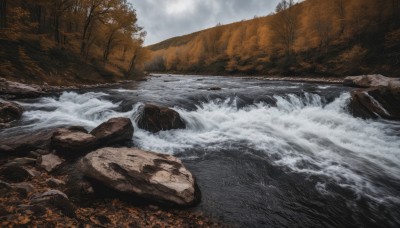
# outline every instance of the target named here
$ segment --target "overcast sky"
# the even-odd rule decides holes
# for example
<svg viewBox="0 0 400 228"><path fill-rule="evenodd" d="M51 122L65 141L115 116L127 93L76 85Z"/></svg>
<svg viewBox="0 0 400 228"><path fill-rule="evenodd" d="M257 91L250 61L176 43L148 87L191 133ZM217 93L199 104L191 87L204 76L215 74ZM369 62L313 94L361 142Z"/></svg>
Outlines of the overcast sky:
<svg viewBox="0 0 400 228"><path fill-rule="evenodd" d="M190 33L217 25L219 23L225 24L246 19L252 19L255 15L264 16L274 11L275 7L280 0L129 0L137 11L138 17L138 24L146 29L147 35L145 43L147 45L153 44L175 36L178 36Z"/></svg>

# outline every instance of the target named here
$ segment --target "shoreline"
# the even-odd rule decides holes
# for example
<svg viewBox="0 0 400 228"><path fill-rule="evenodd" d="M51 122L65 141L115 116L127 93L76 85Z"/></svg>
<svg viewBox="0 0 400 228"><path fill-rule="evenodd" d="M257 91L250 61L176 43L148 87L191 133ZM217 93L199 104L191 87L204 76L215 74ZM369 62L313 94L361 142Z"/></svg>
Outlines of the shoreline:
<svg viewBox="0 0 400 228"><path fill-rule="evenodd" d="M235 75L224 75L202 74L189 74L167 73L150 73L150 77L154 75L167 75L188 76L200 76L221 77L230 77L234 78L253 79L258 80L279 81L301 82L318 83L343 84L344 80L347 76L339 77L327 77L317 76L313 77L297 76L257 76Z"/></svg>
<svg viewBox="0 0 400 228"><path fill-rule="evenodd" d="M31 84L27 84L18 82L10 81L0 77L0 98L6 99L6 100L10 99L29 98L35 98L48 95L56 94L65 91L73 91L85 89L89 89L104 88L116 86L126 83L136 82L140 80L123 80L113 83L91 84L82 84L71 86L52 86L45 83L43 85Z"/></svg>

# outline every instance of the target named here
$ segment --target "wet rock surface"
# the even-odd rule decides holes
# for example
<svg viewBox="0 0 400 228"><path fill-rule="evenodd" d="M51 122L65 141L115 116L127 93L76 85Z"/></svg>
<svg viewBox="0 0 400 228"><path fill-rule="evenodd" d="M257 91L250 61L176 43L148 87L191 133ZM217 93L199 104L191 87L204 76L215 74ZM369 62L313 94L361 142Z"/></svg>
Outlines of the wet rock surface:
<svg viewBox="0 0 400 228"><path fill-rule="evenodd" d="M143 151L138 149L128 148L102 148L87 155L80 161L79 168L85 176L94 179L115 190L154 200L182 206L189 206L198 202L200 197L195 179L192 175L183 165L180 160L172 156Z"/></svg>
<svg viewBox="0 0 400 228"><path fill-rule="evenodd" d="M142 108L140 116L136 119L138 126L142 129L144 129L154 133L161 131L167 130L178 129L184 129L186 126L180 116L178 112L169 108L163 107L159 107L155 105L151 104L145 104Z"/></svg>
<svg viewBox="0 0 400 228"><path fill-rule="evenodd" d="M73 227L82 226L119 227L133 226L137 227L160 226L186 227L195 225L200 226L221 226L190 210L171 209L170 205L191 205L197 202L200 198L197 186L191 173L185 169L179 160L171 156L141 151L125 148L104 148L96 151L106 151L102 156L106 159L92 163L83 163L89 179L83 177L81 171L76 169L76 159L64 159L58 156L76 152L78 157L85 155L81 151L89 151L93 148L121 143L132 139L134 130L130 119L122 118L114 118L100 125L89 134L84 127L76 126L59 129L43 130L27 134L7 137L0 140L0 194L0 205L4 205L0 210L0 226L63 226L69 226ZM103 175L125 175L125 180L110 179L110 183L104 182L100 184L124 192L128 192L141 199L139 204L135 204L135 200L123 199L117 191L105 198L101 197L96 193L90 180L108 178L98 177L96 171L105 171L100 168L102 164L109 165L112 172ZM81 194L70 196L69 188L71 181L78 183L78 190ZM83 178L79 181L74 180L76 173ZM159 202L161 207L147 204ZM163 204L169 204L168 208L162 209ZM83 160L88 161L91 156L87 155ZM82 195L86 198L75 198Z"/></svg>
<svg viewBox="0 0 400 228"><path fill-rule="evenodd" d="M9 183L0 175L0 227L55 227L59 226L66 227L194 227L221 227L221 225L212 220L208 219L199 212L187 209L175 209L168 207L156 206L145 203L138 203L134 200L121 199L116 195L105 198L95 198L85 199L84 203L76 201L66 194L66 181L69 177L69 174L56 175L44 172L39 175L34 176L24 182L16 183Z"/></svg>
<svg viewBox="0 0 400 228"><path fill-rule="evenodd" d="M90 134L94 136L97 141L99 145L103 146L121 143L132 140L134 129L131 120L128 118L113 118L103 123L91 131Z"/></svg>
<svg viewBox="0 0 400 228"><path fill-rule="evenodd" d="M13 102L10 102L0 101L0 124L5 124L9 123L13 121L19 120L22 116L24 109L19 105ZM0 128L1 130L1 125Z"/></svg>
<svg viewBox="0 0 400 228"><path fill-rule="evenodd" d="M382 118L394 120L400 120L400 78L390 78L379 75L367 75L363 76L348 77L344 80L344 84L350 86L362 88L363 89L358 89L351 92L351 101L350 108L355 116L366 118Z"/></svg>
<svg viewBox="0 0 400 228"><path fill-rule="evenodd" d="M52 139L52 147L58 151L58 152L62 152L68 155L72 155L75 153L88 151L95 148L97 143L97 139L93 135L80 131L73 130L67 129L59 129L53 134Z"/></svg>

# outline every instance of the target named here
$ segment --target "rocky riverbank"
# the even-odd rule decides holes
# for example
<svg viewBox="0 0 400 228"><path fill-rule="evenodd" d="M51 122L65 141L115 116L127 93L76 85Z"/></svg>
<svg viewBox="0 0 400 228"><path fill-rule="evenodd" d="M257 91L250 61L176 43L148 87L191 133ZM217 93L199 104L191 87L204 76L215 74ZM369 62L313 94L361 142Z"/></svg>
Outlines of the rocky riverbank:
<svg viewBox="0 0 400 228"><path fill-rule="evenodd" d="M104 88L109 87L116 86L132 81L119 81L115 83L91 84L85 84L70 86L52 86L45 83L41 85L33 84L26 84L18 82L10 81L0 77L0 96L6 99L25 98L32 98L42 96L67 90L89 89L98 88Z"/></svg>
<svg viewBox="0 0 400 228"><path fill-rule="evenodd" d="M116 227L137 226L141 227L156 226L190 227L194 226L205 227L221 226L189 208L200 202L201 195L194 176L185 167L180 160L172 156L125 147L133 138L134 130L131 120L126 118L113 118L89 132L84 127L76 126L43 130L32 133L0 139L0 201L0 226L87 226ZM145 121L152 121L142 114L141 120L144 125L149 126ZM169 109L162 108L167 114ZM159 123L164 126L172 124ZM164 117L163 121L170 121Z"/></svg>
<svg viewBox="0 0 400 228"><path fill-rule="evenodd" d="M258 79L270 81L283 81L298 82L317 83L323 83L338 84L342 84L344 79L339 77L294 77L271 77L268 76L264 77L257 77Z"/></svg>
<svg viewBox="0 0 400 228"><path fill-rule="evenodd" d="M363 76L354 76L345 78L344 85L359 88L351 92L351 109L354 115L357 116L367 118L383 118L393 120L400 120L400 78L390 78L379 75L367 75Z"/></svg>

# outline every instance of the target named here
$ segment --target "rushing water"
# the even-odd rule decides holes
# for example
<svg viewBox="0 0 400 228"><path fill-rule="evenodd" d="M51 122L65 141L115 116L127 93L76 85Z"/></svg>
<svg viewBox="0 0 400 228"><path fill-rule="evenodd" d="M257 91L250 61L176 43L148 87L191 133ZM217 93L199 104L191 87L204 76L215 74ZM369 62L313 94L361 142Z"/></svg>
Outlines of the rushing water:
<svg viewBox="0 0 400 228"><path fill-rule="evenodd" d="M67 125L81 125L91 129L112 117L123 116L135 120L138 108L144 103L152 103L175 108L187 124L187 129L167 131L154 134L138 129L135 125L134 145L143 149L172 154L180 157L197 178L204 198L197 208L227 223L248 227L400 227L400 122L365 120L353 117L347 109L350 96L349 89L337 85L284 82L271 82L259 80L222 77L157 75L144 82L129 84L116 88L78 92L65 92L58 96L18 101L27 109L20 124L15 127L0 133L0 137L46 128ZM208 91L212 87L222 87L220 91Z"/></svg>

